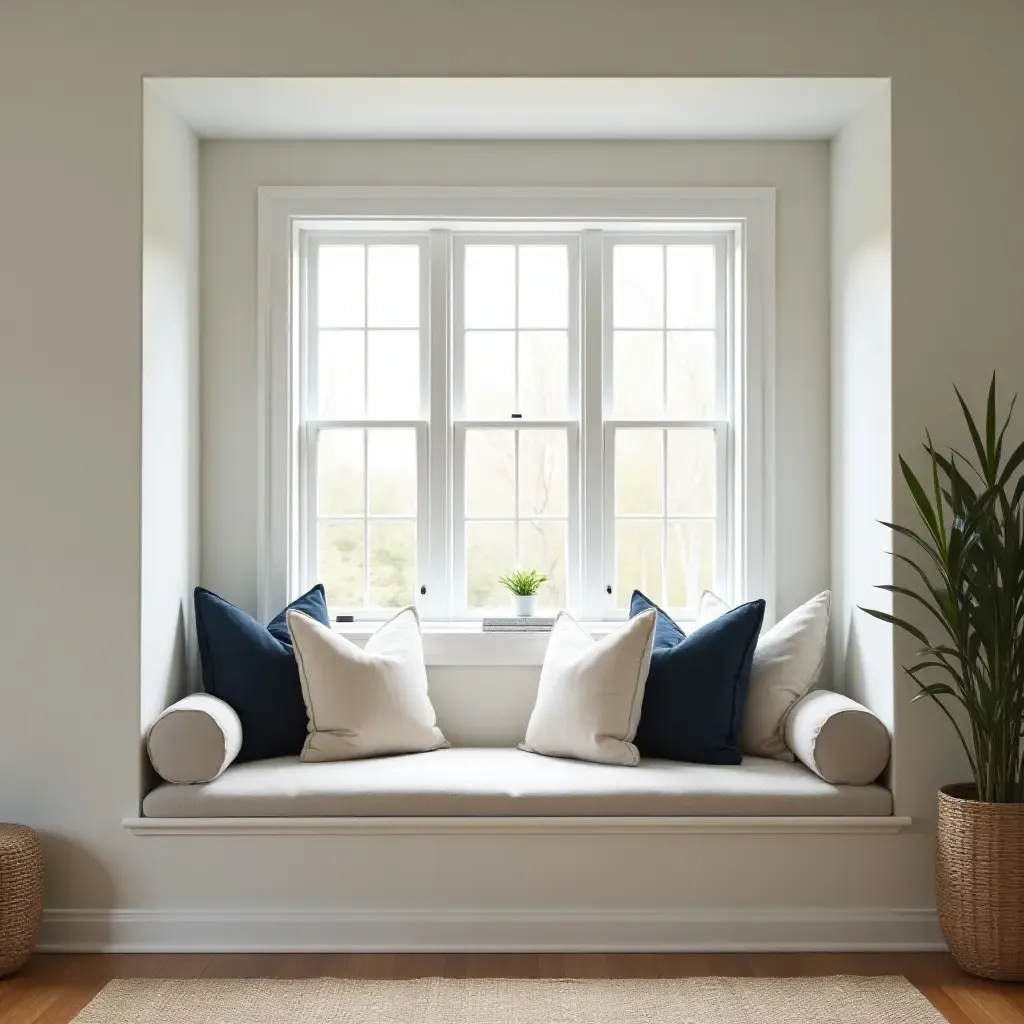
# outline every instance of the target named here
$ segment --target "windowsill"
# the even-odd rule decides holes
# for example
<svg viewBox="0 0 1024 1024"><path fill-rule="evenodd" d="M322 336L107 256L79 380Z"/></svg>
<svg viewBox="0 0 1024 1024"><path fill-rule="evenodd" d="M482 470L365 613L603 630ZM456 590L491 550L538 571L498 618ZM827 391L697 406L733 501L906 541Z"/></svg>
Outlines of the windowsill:
<svg viewBox="0 0 1024 1024"><path fill-rule="evenodd" d="M428 666L508 666L538 667L542 664L550 632L484 632L481 622L425 622L421 625L425 660ZM360 647L383 623L374 621L332 623L333 629ZM579 624L596 639L606 636L620 626L620 622L605 621Z"/></svg>

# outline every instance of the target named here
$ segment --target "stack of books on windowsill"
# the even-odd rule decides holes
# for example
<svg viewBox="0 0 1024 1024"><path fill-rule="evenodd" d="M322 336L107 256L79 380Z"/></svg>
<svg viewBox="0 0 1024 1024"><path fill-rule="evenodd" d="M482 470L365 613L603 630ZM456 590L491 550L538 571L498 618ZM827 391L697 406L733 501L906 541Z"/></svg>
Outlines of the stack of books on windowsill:
<svg viewBox="0 0 1024 1024"><path fill-rule="evenodd" d="M554 617L485 617L482 624L484 632L550 632L555 621Z"/></svg>

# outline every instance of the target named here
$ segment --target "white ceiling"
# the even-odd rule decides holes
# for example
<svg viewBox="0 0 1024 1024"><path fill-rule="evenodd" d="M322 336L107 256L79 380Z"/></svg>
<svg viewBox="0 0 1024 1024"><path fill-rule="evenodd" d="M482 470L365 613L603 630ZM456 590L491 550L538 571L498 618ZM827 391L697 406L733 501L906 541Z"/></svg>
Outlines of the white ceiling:
<svg viewBox="0 0 1024 1024"><path fill-rule="evenodd" d="M594 78L262 78L148 79L148 83L203 138L354 139L801 139L832 137L887 81L879 79L667 78L624 79Z"/></svg>

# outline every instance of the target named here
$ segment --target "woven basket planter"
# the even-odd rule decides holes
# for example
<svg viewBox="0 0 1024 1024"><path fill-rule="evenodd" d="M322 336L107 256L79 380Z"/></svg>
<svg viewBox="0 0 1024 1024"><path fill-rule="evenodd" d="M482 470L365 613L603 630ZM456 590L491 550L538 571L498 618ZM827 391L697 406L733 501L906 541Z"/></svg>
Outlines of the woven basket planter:
<svg viewBox="0 0 1024 1024"><path fill-rule="evenodd" d="M42 917L43 905L43 850L38 834L27 826L0 824L0 977L18 970L30 957L35 946Z"/></svg>
<svg viewBox="0 0 1024 1024"><path fill-rule="evenodd" d="M952 954L959 965L972 974L997 980L1024 980L1024 804L985 803L973 798L976 790L971 783L944 787L939 794L936 864L937 907L942 930Z"/></svg>

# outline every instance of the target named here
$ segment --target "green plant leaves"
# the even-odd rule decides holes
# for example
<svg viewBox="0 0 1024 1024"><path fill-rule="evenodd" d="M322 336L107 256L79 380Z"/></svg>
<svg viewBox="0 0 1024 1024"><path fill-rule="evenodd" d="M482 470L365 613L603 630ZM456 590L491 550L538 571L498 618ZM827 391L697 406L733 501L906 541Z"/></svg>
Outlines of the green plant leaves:
<svg viewBox="0 0 1024 1024"><path fill-rule="evenodd" d="M536 570L519 570L500 577L498 582L511 593L518 596L534 596L548 579L546 575Z"/></svg>
<svg viewBox="0 0 1024 1024"><path fill-rule="evenodd" d="M921 561L896 551L893 558L913 569L919 585L912 588L883 583L879 588L928 611L927 628L902 616L871 609L862 610L912 636L921 646L918 662L905 668L920 690L913 701L928 698L942 710L963 744L982 800L1024 802L1024 478L1024 442L1007 454L1005 444L1016 398L1000 421L995 376L988 387L982 432L960 391L954 388L974 452L970 458L953 448L940 454L928 432L924 446L931 468L927 487L904 458L899 459L903 479L924 528L923 533L899 524L883 523L928 556ZM966 714L969 738L945 705L949 700L961 704ZM942 631L941 643L933 642L927 633L937 627ZM923 672L945 674L945 680L922 679ZM966 472L978 478L980 488L968 480Z"/></svg>

